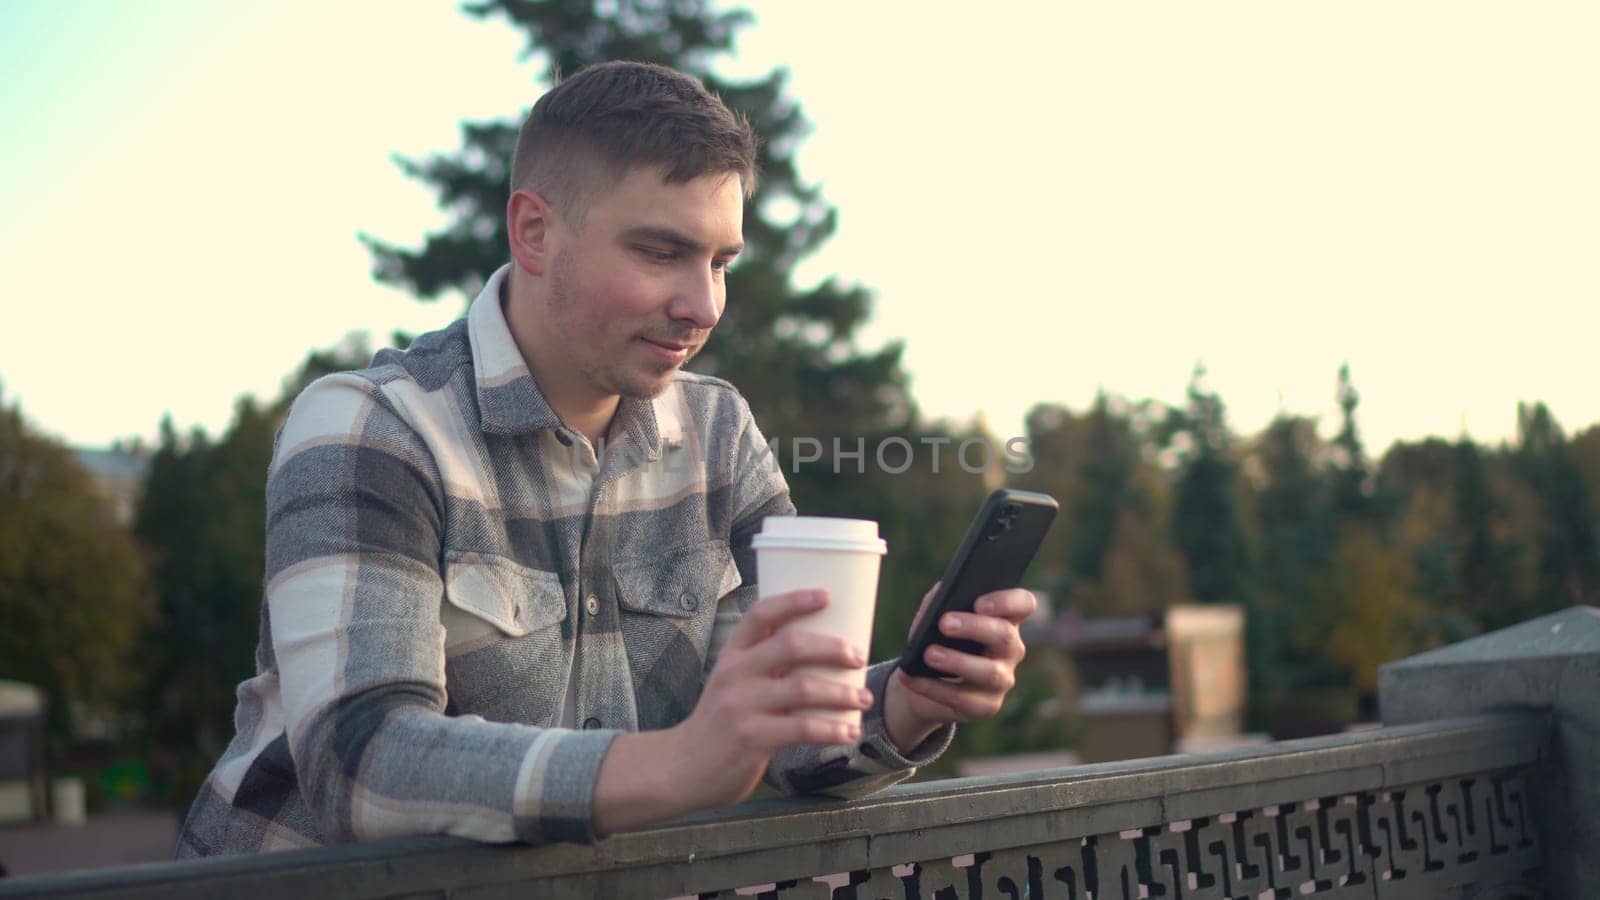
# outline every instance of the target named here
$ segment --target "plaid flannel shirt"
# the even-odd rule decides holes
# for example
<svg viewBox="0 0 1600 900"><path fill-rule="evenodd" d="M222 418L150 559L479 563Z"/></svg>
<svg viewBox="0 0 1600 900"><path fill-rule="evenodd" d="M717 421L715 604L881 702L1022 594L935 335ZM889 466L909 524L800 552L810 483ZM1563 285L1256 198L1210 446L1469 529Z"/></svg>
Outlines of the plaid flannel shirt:
<svg viewBox="0 0 1600 900"><path fill-rule="evenodd" d="M592 841L592 792L607 746L622 731L666 728L690 714L723 641L756 596L752 538L765 516L793 514L786 483L742 396L722 380L681 372L655 400L622 399L602 454L565 426L541 395L508 331L499 301L508 266L490 278L465 318L416 340L406 352L383 350L366 370L324 376L301 393L278 434L267 486L267 565L256 675L239 686L235 737L198 793L179 838L179 857L262 851L439 832L495 842ZM944 750L954 730L944 726L908 757L893 746L881 718L892 660L870 667L867 682L876 696L857 746L791 747L774 757L765 781L782 792L857 797L900 781Z"/></svg>

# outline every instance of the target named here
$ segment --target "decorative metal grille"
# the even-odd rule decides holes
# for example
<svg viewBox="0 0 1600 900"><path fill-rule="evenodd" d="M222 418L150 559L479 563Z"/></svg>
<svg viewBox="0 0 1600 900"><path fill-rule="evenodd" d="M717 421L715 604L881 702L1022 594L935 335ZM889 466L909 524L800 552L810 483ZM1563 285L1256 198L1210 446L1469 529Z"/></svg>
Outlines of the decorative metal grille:
<svg viewBox="0 0 1600 900"><path fill-rule="evenodd" d="M1151 897L1183 900L1284 900L1295 897L1458 898L1462 900L1532 900L1543 897L1538 841L1523 770L1509 770L1370 793L1357 793L1217 815L1130 831L886 867L765 886L700 894L700 898L783 900L1140 900Z"/></svg>
<svg viewBox="0 0 1600 900"><path fill-rule="evenodd" d="M497 847L437 836L0 881L0 898L75 900L276 900L280 898L394 900L644 900L714 898L721 900L1018 900L1285 900L1289 898L1503 900L1600 898L1589 882L1592 860L1565 854L1588 823L1567 820L1563 800L1565 761L1550 749L1550 717L1532 710L1411 724L1206 755L1167 757L1036 773L897 786L854 803L801 798L754 803L608 839L596 846Z"/></svg>

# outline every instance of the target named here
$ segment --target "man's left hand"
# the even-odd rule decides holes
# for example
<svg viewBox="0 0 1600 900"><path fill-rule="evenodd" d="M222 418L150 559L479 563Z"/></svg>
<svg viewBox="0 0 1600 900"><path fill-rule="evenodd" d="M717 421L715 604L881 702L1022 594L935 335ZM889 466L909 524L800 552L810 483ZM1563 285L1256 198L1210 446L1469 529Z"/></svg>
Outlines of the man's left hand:
<svg viewBox="0 0 1600 900"><path fill-rule="evenodd" d="M910 676L896 669L887 688L884 715L890 737L903 752L910 752L941 725L989 717L999 711L1015 680L1015 668L1027 652L1018 627L1037 608L1037 600L1029 590L1013 589L981 595L971 613L953 612L941 616L939 630L947 636L969 640L982 645L982 653L968 653L935 644L923 656L928 665L952 676L955 680ZM912 632L925 613L935 591L931 588L924 597L912 626Z"/></svg>

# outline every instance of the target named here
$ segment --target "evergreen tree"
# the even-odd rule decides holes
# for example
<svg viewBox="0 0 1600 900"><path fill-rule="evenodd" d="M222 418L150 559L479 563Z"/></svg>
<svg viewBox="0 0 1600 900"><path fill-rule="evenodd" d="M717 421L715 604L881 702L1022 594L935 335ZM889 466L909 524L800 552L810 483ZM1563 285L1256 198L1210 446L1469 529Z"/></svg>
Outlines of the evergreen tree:
<svg viewBox="0 0 1600 900"><path fill-rule="evenodd" d="M1163 443L1171 444L1180 436L1184 445L1180 451L1176 503L1172 526L1174 542L1186 561L1190 588L1196 600L1203 602L1243 602L1248 562L1246 545L1237 504L1237 465L1232 456L1232 438L1224 421L1224 404L1218 395L1204 388L1205 367L1196 365L1188 390L1187 407L1169 410Z"/></svg>
<svg viewBox="0 0 1600 900"><path fill-rule="evenodd" d="M1589 521L1600 530L1600 424L1595 424L1576 434L1569 443L1570 451L1590 502Z"/></svg>
<svg viewBox="0 0 1600 900"><path fill-rule="evenodd" d="M1257 440L1253 453L1259 479L1255 506L1261 534L1261 561L1259 574L1265 589L1287 598L1304 590L1305 573L1321 561L1331 538L1326 502L1326 486L1320 474L1327 450L1318 437L1313 419L1280 414Z"/></svg>
<svg viewBox="0 0 1600 900"><path fill-rule="evenodd" d="M1246 639L1251 715L1255 728L1267 728L1278 711L1294 703L1302 691L1337 684L1336 674L1303 653L1301 644L1307 629L1306 602L1314 570L1326 561L1335 536L1328 513L1328 489L1324 476L1328 449L1318 437L1313 419L1280 414L1254 442L1249 456L1256 486L1254 502L1259 552L1246 626Z"/></svg>
<svg viewBox="0 0 1600 900"><path fill-rule="evenodd" d="M238 401L231 427L218 441L198 430L181 437L167 418L162 424L160 441L151 463L133 529L151 556L162 621L142 640L149 680L145 707L153 776L186 799L231 738L235 686L252 674L264 557L264 484L274 428L269 412L250 399Z"/></svg>
<svg viewBox="0 0 1600 900"><path fill-rule="evenodd" d="M1521 475L1539 499L1543 522L1539 537L1538 589L1531 614L1543 614L1578 604L1590 604L1600 601L1600 546L1597 542L1588 489L1580 467L1558 423L1543 402L1518 408L1519 440L1513 459Z"/></svg>
<svg viewBox="0 0 1600 900"><path fill-rule="evenodd" d="M1459 493L1467 481L1460 470L1468 464L1457 445L1434 437L1417 443L1398 442L1391 446L1378 465L1375 480L1378 494L1394 498L1394 521L1389 523L1396 548L1410 555L1415 593L1427 607L1427 619L1440 632L1458 641L1479 632L1476 619L1463 610L1463 561L1470 542L1471 520L1463 516Z"/></svg>
<svg viewBox="0 0 1600 900"><path fill-rule="evenodd" d="M1341 427L1332 444L1331 464L1333 513L1340 518L1369 518L1374 511L1369 492L1370 468L1356 422L1356 412L1361 398L1353 383L1349 365L1345 363L1339 368L1337 398L1341 414Z"/></svg>
<svg viewBox="0 0 1600 900"><path fill-rule="evenodd" d="M1129 418L1121 414L1121 404L1101 393L1086 418L1084 447L1078 456L1077 471L1080 492L1069 514L1073 538L1069 558L1071 569L1080 577L1095 580L1100 578L1124 507L1142 500L1131 492L1132 479L1139 462L1138 441Z"/></svg>
<svg viewBox="0 0 1600 900"><path fill-rule="evenodd" d="M1046 493L1054 497L1060 505L1060 511L1030 570L1063 601L1072 593L1078 579L1071 565L1073 543L1075 539L1071 518L1080 486L1077 464L1079 420L1068 408L1057 404L1040 404L1030 409L1025 420L1025 430L1033 462L1032 470L1015 476L1013 483L1018 488Z"/></svg>
<svg viewBox="0 0 1600 900"><path fill-rule="evenodd" d="M149 676L142 708L153 775L178 807L186 807L196 788L231 738L236 686L254 673L265 562L265 486L276 433L295 396L319 375L366 366L369 355L360 339L349 338L335 349L312 352L293 375L285 379L282 395L269 405L241 397L228 429L215 440L200 429L181 437L168 419L162 423L160 441L147 475L133 530L149 556L161 615L158 626L150 628L141 639L142 666Z"/></svg>
<svg viewBox="0 0 1600 900"><path fill-rule="evenodd" d="M1169 537L1171 506L1170 488L1153 461L1156 455L1155 428L1149 404L1131 404L1101 393L1090 410L1080 416L1058 406L1037 406L1028 416L1029 443L1036 461L1033 471L1015 480L1019 487L1051 494L1061 503L1061 511L1041 553L1038 568L1041 579L1052 586L1062 606L1094 615L1121 615L1156 612L1190 599L1182 563Z"/></svg>

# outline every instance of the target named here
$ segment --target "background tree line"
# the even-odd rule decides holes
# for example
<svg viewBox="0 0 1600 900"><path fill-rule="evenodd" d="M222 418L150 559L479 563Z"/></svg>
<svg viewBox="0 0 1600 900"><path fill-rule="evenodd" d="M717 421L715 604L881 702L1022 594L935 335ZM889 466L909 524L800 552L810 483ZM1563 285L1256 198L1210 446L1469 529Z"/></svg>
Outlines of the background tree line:
<svg viewBox="0 0 1600 900"><path fill-rule="evenodd" d="M1327 438L1312 419L1284 413L1255 436L1236 434L1199 368L1179 406L1103 395L1086 411L1041 404L1027 418L1034 469L1010 480L1061 499L1062 514L1029 578L1057 607L1097 615L1151 614L1178 603L1238 603L1246 607L1252 726L1287 729L1297 718L1349 722L1371 715L1378 663L1577 603L1600 603L1600 427L1568 436L1540 403L1520 409L1518 438L1497 448L1439 439L1397 444L1375 460L1359 438L1359 395L1347 369L1333 382L1342 412ZM321 373L365 365L369 348L353 341L311 355L271 403L242 398L225 434L180 433L164 422L131 534L107 523L65 449L31 433L14 409L0 417L0 675L40 683L50 692L59 751L80 745L69 709L115 721L102 753L146 760L156 793L182 806L232 734L233 688L253 672L263 563L264 480L276 429L297 391ZM793 268L833 234L837 213L797 171L793 156L808 125L780 70L750 82L722 78L716 65L752 17L698 0L621 0L605 4L559 0L490 0L464 7L471 16L503 19L523 33L542 70L530 100L560 72L615 57L660 62L700 76L763 135L761 188L745 207L746 252L729 276L730 304L711 344L692 367L730 378L746 393L766 434L874 445L884 437L986 437L981 427L928 421L911 399L898 343L867 351L854 338L871 311L869 291L834 279L808 288L793 284ZM898 654L918 599L941 570L990 484L956 466L860 474L823 463L785 469L801 512L877 518L892 549L883 574L873 656ZM471 297L504 258L507 169L523 109L498 121L464 123L459 152L399 164L440 199L453 221L411 249L365 235L377 277L423 299ZM1042 701L1071 691L1072 671L1059 652L1031 651L1014 698L997 719L965 728L941 770L968 756L1065 746L1076 734L1071 717L1036 715ZM1053 385L1017 385L1046 396Z"/></svg>

